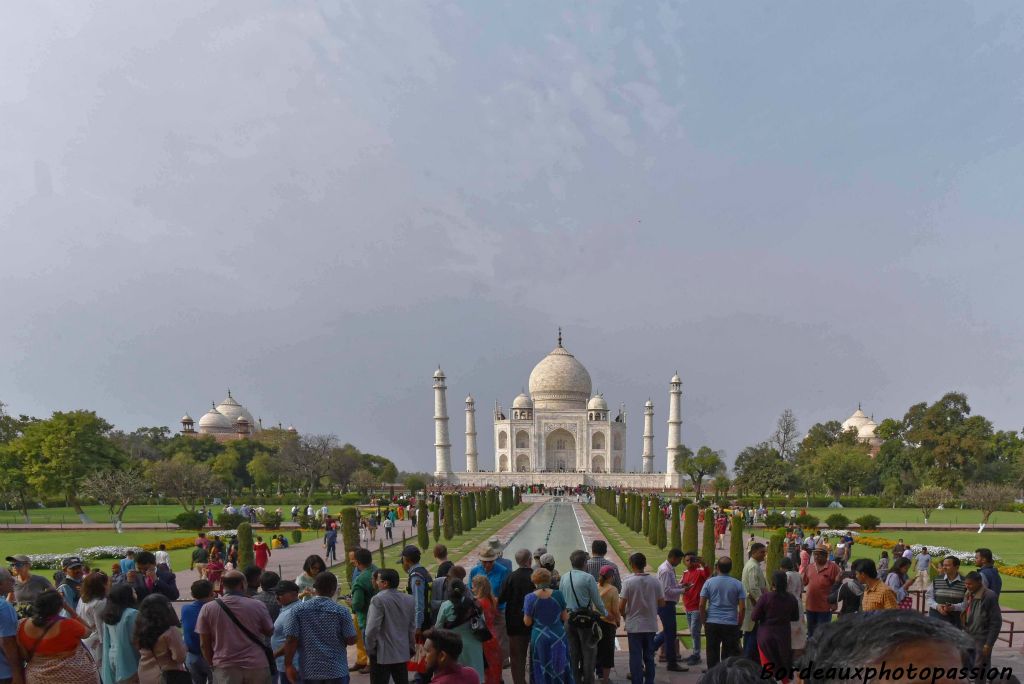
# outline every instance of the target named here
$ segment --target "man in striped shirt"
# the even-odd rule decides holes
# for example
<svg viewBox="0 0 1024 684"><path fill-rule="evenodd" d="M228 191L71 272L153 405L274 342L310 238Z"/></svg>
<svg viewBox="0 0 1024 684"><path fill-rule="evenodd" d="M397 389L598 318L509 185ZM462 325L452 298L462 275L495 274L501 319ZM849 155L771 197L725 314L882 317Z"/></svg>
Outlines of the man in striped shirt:
<svg viewBox="0 0 1024 684"><path fill-rule="evenodd" d="M617 591L621 592L621 578L617 566L613 563L605 558L607 551L607 542L600 539L595 539L592 543L592 556L587 562L586 569L595 579L599 581L601 568L609 566L613 569L612 582Z"/></svg>

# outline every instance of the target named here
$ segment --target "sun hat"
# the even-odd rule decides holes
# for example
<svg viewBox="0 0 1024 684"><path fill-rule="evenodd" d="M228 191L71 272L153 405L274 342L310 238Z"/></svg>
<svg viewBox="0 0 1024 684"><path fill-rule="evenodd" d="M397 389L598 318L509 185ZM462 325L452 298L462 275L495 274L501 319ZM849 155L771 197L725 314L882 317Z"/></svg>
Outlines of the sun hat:
<svg viewBox="0 0 1024 684"><path fill-rule="evenodd" d="M495 561L498 556L493 548L489 548L482 551L479 555L479 561Z"/></svg>
<svg viewBox="0 0 1024 684"><path fill-rule="evenodd" d="M6 557L6 561L13 563L31 563L30 559L27 555L21 554Z"/></svg>

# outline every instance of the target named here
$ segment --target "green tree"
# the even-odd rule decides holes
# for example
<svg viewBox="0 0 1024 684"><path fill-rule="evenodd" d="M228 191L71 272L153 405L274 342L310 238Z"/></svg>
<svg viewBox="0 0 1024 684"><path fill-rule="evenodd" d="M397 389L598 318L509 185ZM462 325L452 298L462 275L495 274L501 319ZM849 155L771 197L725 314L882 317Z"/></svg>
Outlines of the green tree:
<svg viewBox="0 0 1024 684"><path fill-rule="evenodd" d="M378 477L374 472L365 468L356 471L352 476L350 482L351 486L355 487L359 492L365 495L375 490L380 484Z"/></svg>
<svg viewBox="0 0 1024 684"><path fill-rule="evenodd" d="M687 551L697 551L698 533L697 528L699 513L698 505L690 503L684 508L684 518L682 538L682 550Z"/></svg>
<svg viewBox="0 0 1024 684"><path fill-rule="evenodd" d="M225 485L229 498L241 485L236 475L236 473L240 465L240 459L238 454L233 451L225 451L215 458L211 465L211 469L213 473Z"/></svg>
<svg viewBox="0 0 1024 684"><path fill-rule="evenodd" d="M444 513L443 520L443 532L445 540L451 540L454 536L454 510L453 495L444 493L443 498Z"/></svg>
<svg viewBox="0 0 1024 684"><path fill-rule="evenodd" d="M715 521L714 516L710 508L705 510L705 515L703 527L703 537L701 547L701 556L708 568L714 568L716 561L716 553L714 527Z"/></svg>
<svg viewBox="0 0 1024 684"><path fill-rule="evenodd" d="M659 549L664 550L667 546L667 541L666 528L664 516L659 513L656 522L656 543Z"/></svg>
<svg viewBox="0 0 1024 684"><path fill-rule="evenodd" d="M82 481L90 474L119 467L126 461L125 456L108 437L113 426L89 410L88 411L55 412L50 419L26 425L21 435L8 444L7 448L14 450L17 460L24 464L27 484L38 491L60 492L64 496L83 522L91 522L81 506L78 496Z"/></svg>
<svg viewBox="0 0 1024 684"><path fill-rule="evenodd" d="M771 577L772 573L780 569L780 563L783 556L785 537L785 530L780 529L772 534L768 542L767 549L765 573L766 577Z"/></svg>
<svg viewBox="0 0 1024 684"><path fill-rule="evenodd" d="M427 483L426 478L418 474L409 474L404 477L403 481L405 485L411 493L422 492L426 491Z"/></svg>
<svg viewBox="0 0 1024 684"><path fill-rule="evenodd" d="M983 470L991 455L992 425L985 417L972 414L966 395L952 391L933 404L918 403L909 409L903 419L903 435L908 443L915 445L912 455L916 471L923 481L958 493L967 482L974 480L979 470Z"/></svg>
<svg viewBox="0 0 1024 684"><path fill-rule="evenodd" d="M742 571L745 560L745 548L743 536L744 519L742 515L737 514L732 516L730 534L730 556L732 561L731 576L737 579L742 579Z"/></svg>
<svg viewBox="0 0 1024 684"><path fill-rule="evenodd" d="M460 536L463 532L462 507L461 496L457 495L453 495L454 533Z"/></svg>
<svg viewBox="0 0 1024 684"><path fill-rule="evenodd" d="M695 455L688 448L682 447L677 448L676 465L677 471L689 477L694 488L695 500L699 501L703 496L703 489L706 478L710 478L725 472L726 467L720 455L709 447L701 446Z"/></svg>
<svg viewBox="0 0 1024 684"><path fill-rule="evenodd" d="M762 499L771 491L780 491L785 489L789 484L793 476L791 467L766 441L757 445L745 448L737 457L734 468L736 487L744 491L749 490L756 492Z"/></svg>
<svg viewBox="0 0 1024 684"><path fill-rule="evenodd" d="M850 445L841 443L819 449L813 457L812 466L813 477L837 500L845 492L854 491L862 487L870 478L874 470L874 461L870 458L868 445L864 444Z"/></svg>
<svg viewBox="0 0 1024 684"><path fill-rule="evenodd" d="M342 508L340 517L341 521L341 528L343 544L346 551L353 549L359 548L359 533L358 510L354 507L348 506ZM355 568L353 563L346 560L346 576L350 587L352 583L352 577Z"/></svg>
<svg viewBox="0 0 1024 684"><path fill-rule="evenodd" d="M439 541L441 534L440 513L441 505L441 501L435 501L432 505L432 511L433 537L435 542Z"/></svg>
<svg viewBox="0 0 1024 684"><path fill-rule="evenodd" d="M721 474L714 478L713 484L716 500L720 501L727 496L732 485L731 481L727 475Z"/></svg>
<svg viewBox="0 0 1024 684"><path fill-rule="evenodd" d="M428 527L429 513L426 498L422 497L418 500L417 511L417 542L422 551L426 551L430 544Z"/></svg>
<svg viewBox="0 0 1024 684"><path fill-rule="evenodd" d="M153 491L159 495L175 499L186 511L194 512L199 505L218 493L220 484L207 463L195 463L187 453L175 455L170 460L153 462L149 465L147 475Z"/></svg>
<svg viewBox="0 0 1024 684"><path fill-rule="evenodd" d="M670 533L672 548L682 548L682 539L680 527L680 501L673 501L671 505L671 515L672 519L671 524L671 535Z"/></svg>
<svg viewBox="0 0 1024 684"><path fill-rule="evenodd" d="M474 526L472 520L471 507L470 502L472 498L467 495L463 495L459 497L460 501L461 515L461 521L464 531L470 531Z"/></svg>
<svg viewBox="0 0 1024 684"><path fill-rule="evenodd" d="M657 544L657 527L659 524L664 528L664 517L660 509L659 502L653 496L649 504L649 510L650 518L648 526L648 540L652 546Z"/></svg>
<svg viewBox="0 0 1024 684"><path fill-rule="evenodd" d="M243 570L253 564L254 560L254 542L252 529L250 523L246 522L239 523L237 531L238 553L238 568Z"/></svg>
<svg viewBox="0 0 1024 684"><path fill-rule="evenodd" d="M641 502L642 513L641 524L641 532L644 536L649 537L651 516L650 514L651 500L645 497Z"/></svg>

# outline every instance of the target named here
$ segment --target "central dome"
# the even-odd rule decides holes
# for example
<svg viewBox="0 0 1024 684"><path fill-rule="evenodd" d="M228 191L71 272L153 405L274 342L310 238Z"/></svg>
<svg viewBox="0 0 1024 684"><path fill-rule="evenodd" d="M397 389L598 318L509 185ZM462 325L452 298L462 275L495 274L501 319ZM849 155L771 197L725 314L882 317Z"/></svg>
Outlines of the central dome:
<svg viewBox="0 0 1024 684"><path fill-rule="evenodd" d="M537 409L585 409L588 401L592 395L591 377L585 367L560 344L536 365L530 374L529 383L529 392Z"/></svg>

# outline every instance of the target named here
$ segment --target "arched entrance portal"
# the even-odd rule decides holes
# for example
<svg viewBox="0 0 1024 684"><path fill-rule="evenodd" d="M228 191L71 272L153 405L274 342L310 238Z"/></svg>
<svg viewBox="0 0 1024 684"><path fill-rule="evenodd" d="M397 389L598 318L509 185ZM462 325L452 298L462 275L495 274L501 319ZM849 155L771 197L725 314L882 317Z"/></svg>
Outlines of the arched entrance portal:
<svg viewBox="0 0 1024 684"><path fill-rule="evenodd" d="M551 432L548 436L545 443L545 449L547 469L551 471L562 472L571 472L576 470L576 441L574 436L565 429L558 429Z"/></svg>
<svg viewBox="0 0 1024 684"><path fill-rule="evenodd" d="M530 462L528 454L519 454L516 458L516 472L528 472L530 469Z"/></svg>
<svg viewBox="0 0 1024 684"><path fill-rule="evenodd" d="M597 455L592 458L591 470L596 473L601 473L605 472L604 460L604 456Z"/></svg>

